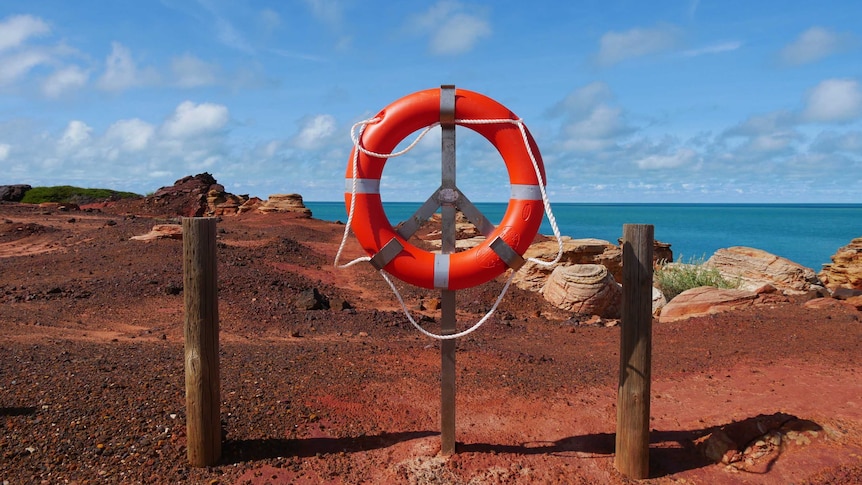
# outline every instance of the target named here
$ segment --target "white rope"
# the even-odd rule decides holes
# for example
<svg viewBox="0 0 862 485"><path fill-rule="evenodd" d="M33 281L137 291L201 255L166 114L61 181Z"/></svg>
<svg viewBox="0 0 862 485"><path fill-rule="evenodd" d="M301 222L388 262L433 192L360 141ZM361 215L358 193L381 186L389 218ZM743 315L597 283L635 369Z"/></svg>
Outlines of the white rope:
<svg viewBox="0 0 862 485"><path fill-rule="evenodd" d="M386 154L373 152L362 147L360 141L365 128L369 124L379 122L381 118L372 118L355 123L351 128L351 136L354 146L352 164L352 183L350 209L343 237L335 258L334 265L338 268L346 268L360 262L372 260L367 256L357 258L343 265L337 265L346 243L354 215L357 181L359 152L378 158L391 158L403 155L413 149L424 136L433 128L441 123L437 122L427 127L404 149L398 152ZM530 258L526 260L542 266L551 266L559 262L563 253L563 244L556 220L553 214L538 164L529 142L525 126L521 119L481 119L477 120L455 120L455 122L466 125L471 124L494 124L507 123L517 125L521 133L524 144L529 156L536 175L542 198L544 209L558 243L558 253L554 261L545 261L535 258ZM446 335L436 334L429 332L420 326L411 315L399 291L385 271L378 270L393 291L410 323L423 334L429 337L440 340L448 340L466 336L481 327L495 312L512 282L516 271L512 271L503 288L492 307L481 319L468 329L458 333ZM357 135L356 126L360 127Z"/></svg>
<svg viewBox="0 0 862 485"><path fill-rule="evenodd" d="M445 335L432 333L426 330L417 323L411 314L398 290L385 271L380 271L380 273L389 285L395 294L401 306L403 311L412 325L423 334L429 337L439 340L447 340L459 338L468 335L483 325L494 313L502 300L514 278L515 272L511 273L502 290L491 309L476 323L471 327L459 333Z"/></svg>

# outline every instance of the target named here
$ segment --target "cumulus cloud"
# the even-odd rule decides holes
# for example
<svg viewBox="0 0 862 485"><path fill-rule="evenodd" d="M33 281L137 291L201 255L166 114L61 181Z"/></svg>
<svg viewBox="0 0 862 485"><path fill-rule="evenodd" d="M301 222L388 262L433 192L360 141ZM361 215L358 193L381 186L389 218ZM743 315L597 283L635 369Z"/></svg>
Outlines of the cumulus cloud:
<svg viewBox="0 0 862 485"><path fill-rule="evenodd" d="M68 66L57 70L50 74L44 82L42 88L43 93L48 97L52 98L56 98L69 91L81 88L86 85L89 78L89 72L77 66Z"/></svg>
<svg viewBox="0 0 862 485"><path fill-rule="evenodd" d="M294 139L293 144L298 148L305 150L313 150L323 147L328 140L336 133L336 120L332 115L326 114L321 114L305 119L301 124L301 129Z"/></svg>
<svg viewBox="0 0 862 485"><path fill-rule="evenodd" d="M679 35L678 30L675 26L665 25L652 28L636 28L622 32L610 31L601 36L599 48L596 58L599 65L608 66L613 65L628 59L650 55L672 48L677 44Z"/></svg>
<svg viewBox="0 0 862 485"><path fill-rule="evenodd" d="M590 152L603 150L615 145L620 137L627 135L632 132L632 128L626 122L623 111L620 107L612 105L613 94L610 89L605 83L595 82L576 89L551 109L551 116L563 116L563 125L561 131L563 149L579 152Z"/></svg>
<svg viewBox="0 0 862 485"><path fill-rule="evenodd" d="M808 29L800 34L798 38L786 46L780 51L779 56L782 62L788 65L799 65L814 62L826 57L836 52L842 48L846 41L846 37L822 27L815 26Z"/></svg>
<svg viewBox="0 0 862 485"><path fill-rule="evenodd" d="M190 101L185 101L177 107L175 111L162 127L163 133L172 138L189 138L209 134L220 131L227 124L229 117L228 108L222 105L207 103L196 104Z"/></svg>
<svg viewBox="0 0 862 485"><path fill-rule="evenodd" d="M69 122L58 143L63 147L70 148L82 145L91 139L92 128L82 121L77 120L73 120Z"/></svg>
<svg viewBox="0 0 862 485"><path fill-rule="evenodd" d="M150 124L140 119L134 118L135 119L121 120L114 123L108 128L105 134L105 138L108 143L113 146L118 146L124 150L132 152L142 150L147 147L155 132L155 128Z"/></svg>
<svg viewBox="0 0 862 485"><path fill-rule="evenodd" d="M472 50L481 39L488 37L492 34L492 28L487 19L477 13L465 11L466 7L459 2L442 0L432 6L424 12L413 17L408 28L412 31L429 36L429 49L432 54L439 55L456 55Z"/></svg>
<svg viewBox="0 0 862 485"><path fill-rule="evenodd" d="M15 15L7 17L0 22L0 51L20 46L29 38L44 35L50 32L50 28L46 22L40 18L29 15Z"/></svg>
<svg viewBox="0 0 862 485"><path fill-rule="evenodd" d="M7 160L11 150L11 145L4 143L0 143L0 161L4 161Z"/></svg>
<svg viewBox="0 0 862 485"><path fill-rule="evenodd" d="M835 123L849 122L862 116L862 92L858 81L850 79L829 79L821 82L809 92L803 114L804 119L814 122Z"/></svg>

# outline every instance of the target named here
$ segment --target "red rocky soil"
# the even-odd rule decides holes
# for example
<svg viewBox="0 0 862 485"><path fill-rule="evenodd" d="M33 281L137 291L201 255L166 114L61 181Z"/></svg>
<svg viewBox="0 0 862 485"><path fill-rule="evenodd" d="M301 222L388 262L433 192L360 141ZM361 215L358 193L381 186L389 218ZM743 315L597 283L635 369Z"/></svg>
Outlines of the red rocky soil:
<svg viewBox="0 0 862 485"><path fill-rule="evenodd" d="M167 219L97 211L58 212L20 204L1 204L0 219L0 483L333 483L629 483L614 468L615 403L619 364L620 327L584 326L552 310L541 298L513 287L490 322L457 343L457 454L439 457L439 344L412 329L383 280L366 263L341 271L331 266L344 226L285 214L229 216L218 222L223 453L219 465L199 469L187 465L183 357L182 241L167 239L145 242L129 240ZM813 310L796 301L653 326L650 479L644 483L862 483L862 325L860 312L839 304ZM502 285L494 282L458 293L459 324L463 329L489 309ZM414 309L436 293L402 286L409 305ZM309 310L299 303L315 289L331 308ZM718 465L703 453L730 440L732 447ZM436 311L416 311L430 330L438 328ZM347 254L361 254L353 238Z"/></svg>

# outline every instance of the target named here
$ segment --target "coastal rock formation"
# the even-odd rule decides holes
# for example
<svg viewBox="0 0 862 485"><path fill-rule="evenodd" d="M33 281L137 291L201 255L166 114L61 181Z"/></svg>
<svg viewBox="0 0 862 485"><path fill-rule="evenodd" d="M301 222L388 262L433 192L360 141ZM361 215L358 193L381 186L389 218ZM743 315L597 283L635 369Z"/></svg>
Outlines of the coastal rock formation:
<svg viewBox="0 0 862 485"><path fill-rule="evenodd" d="M542 266L532 262L527 262L516 274L513 281L515 285L522 289L538 292L543 289L549 276L556 267L577 264L600 264L607 268L614 278L621 278L621 252L618 246L614 245L607 241L589 238L583 239L573 239L567 236L562 236L563 253L559 263L553 267ZM545 241L537 242L530 246L523 256L527 258L535 258L545 261L552 261L558 254L558 244L556 240L551 239Z"/></svg>
<svg viewBox="0 0 862 485"><path fill-rule="evenodd" d="M263 213L280 212L294 213L304 218L311 218L311 210L304 206L301 194L274 194L269 196L268 200L258 207L258 211Z"/></svg>
<svg viewBox="0 0 862 485"><path fill-rule="evenodd" d="M741 280L740 289L754 290L768 284L787 294L804 294L822 287L813 270L786 259L759 249L738 246L718 250L706 261L705 266L717 269L723 277L729 280Z"/></svg>
<svg viewBox="0 0 862 485"><path fill-rule="evenodd" d="M734 310L754 305L784 303L790 301L772 285L766 284L754 291L743 289L722 289L706 286L689 289L678 295L665 305L660 312L659 321L663 323L686 319L692 317L702 316Z"/></svg>
<svg viewBox="0 0 862 485"><path fill-rule="evenodd" d="M622 281L622 252L621 247L604 240L591 238L575 239L568 236L562 236L563 252L558 265L587 264L599 264L605 266L617 282ZM531 291L541 291L554 268L540 265L528 261L516 274L513 281L519 288ZM558 245L556 239L548 239L531 245L525 253L524 258L535 258L545 261L552 261L558 254ZM654 241L654 263L658 264L663 261L673 261L673 254L668 243Z"/></svg>
<svg viewBox="0 0 862 485"><path fill-rule="evenodd" d="M675 297L662 308L659 321L663 323L732 310L752 305L757 298L757 294L752 291L740 289L722 289L704 286L687 290Z"/></svg>
<svg viewBox="0 0 862 485"><path fill-rule="evenodd" d="M575 265L557 266L550 275L543 290L543 295L547 301L564 310L601 316L607 318L619 318L620 311L621 289L605 266L597 264L573 264Z"/></svg>
<svg viewBox="0 0 862 485"><path fill-rule="evenodd" d="M175 239L182 240L182 225L178 224L159 224L154 226L150 232L146 234L138 236L132 236L130 240L149 241L157 239Z"/></svg>
<svg viewBox="0 0 862 485"><path fill-rule="evenodd" d="M20 202L28 190L32 188L30 185L24 184L17 184L13 185L4 185L0 186L0 201L9 202Z"/></svg>
<svg viewBox="0 0 862 485"><path fill-rule="evenodd" d="M831 257L832 263L823 265L823 269L818 275L820 279L826 287L832 290L842 287L862 290L862 237L853 239L848 245L842 247Z"/></svg>

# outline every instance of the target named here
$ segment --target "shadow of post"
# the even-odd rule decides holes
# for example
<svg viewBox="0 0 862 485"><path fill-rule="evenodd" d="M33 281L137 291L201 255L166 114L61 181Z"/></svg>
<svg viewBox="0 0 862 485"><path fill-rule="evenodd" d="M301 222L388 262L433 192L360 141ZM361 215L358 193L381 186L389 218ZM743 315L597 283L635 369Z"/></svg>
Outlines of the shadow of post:
<svg viewBox="0 0 862 485"><path fill-rule="evenodd" d="M384 433L379 435L341 438L320 438L288 439L270 438L243 440L226 440L223 444L221 463L230 464L248 461L254 461L282 457L310 457L319 454L339 453L341 452L350 453L366 451L388 447L401 442L437 435L439 432L425 431L414 431L410 432Z"/></svg>

